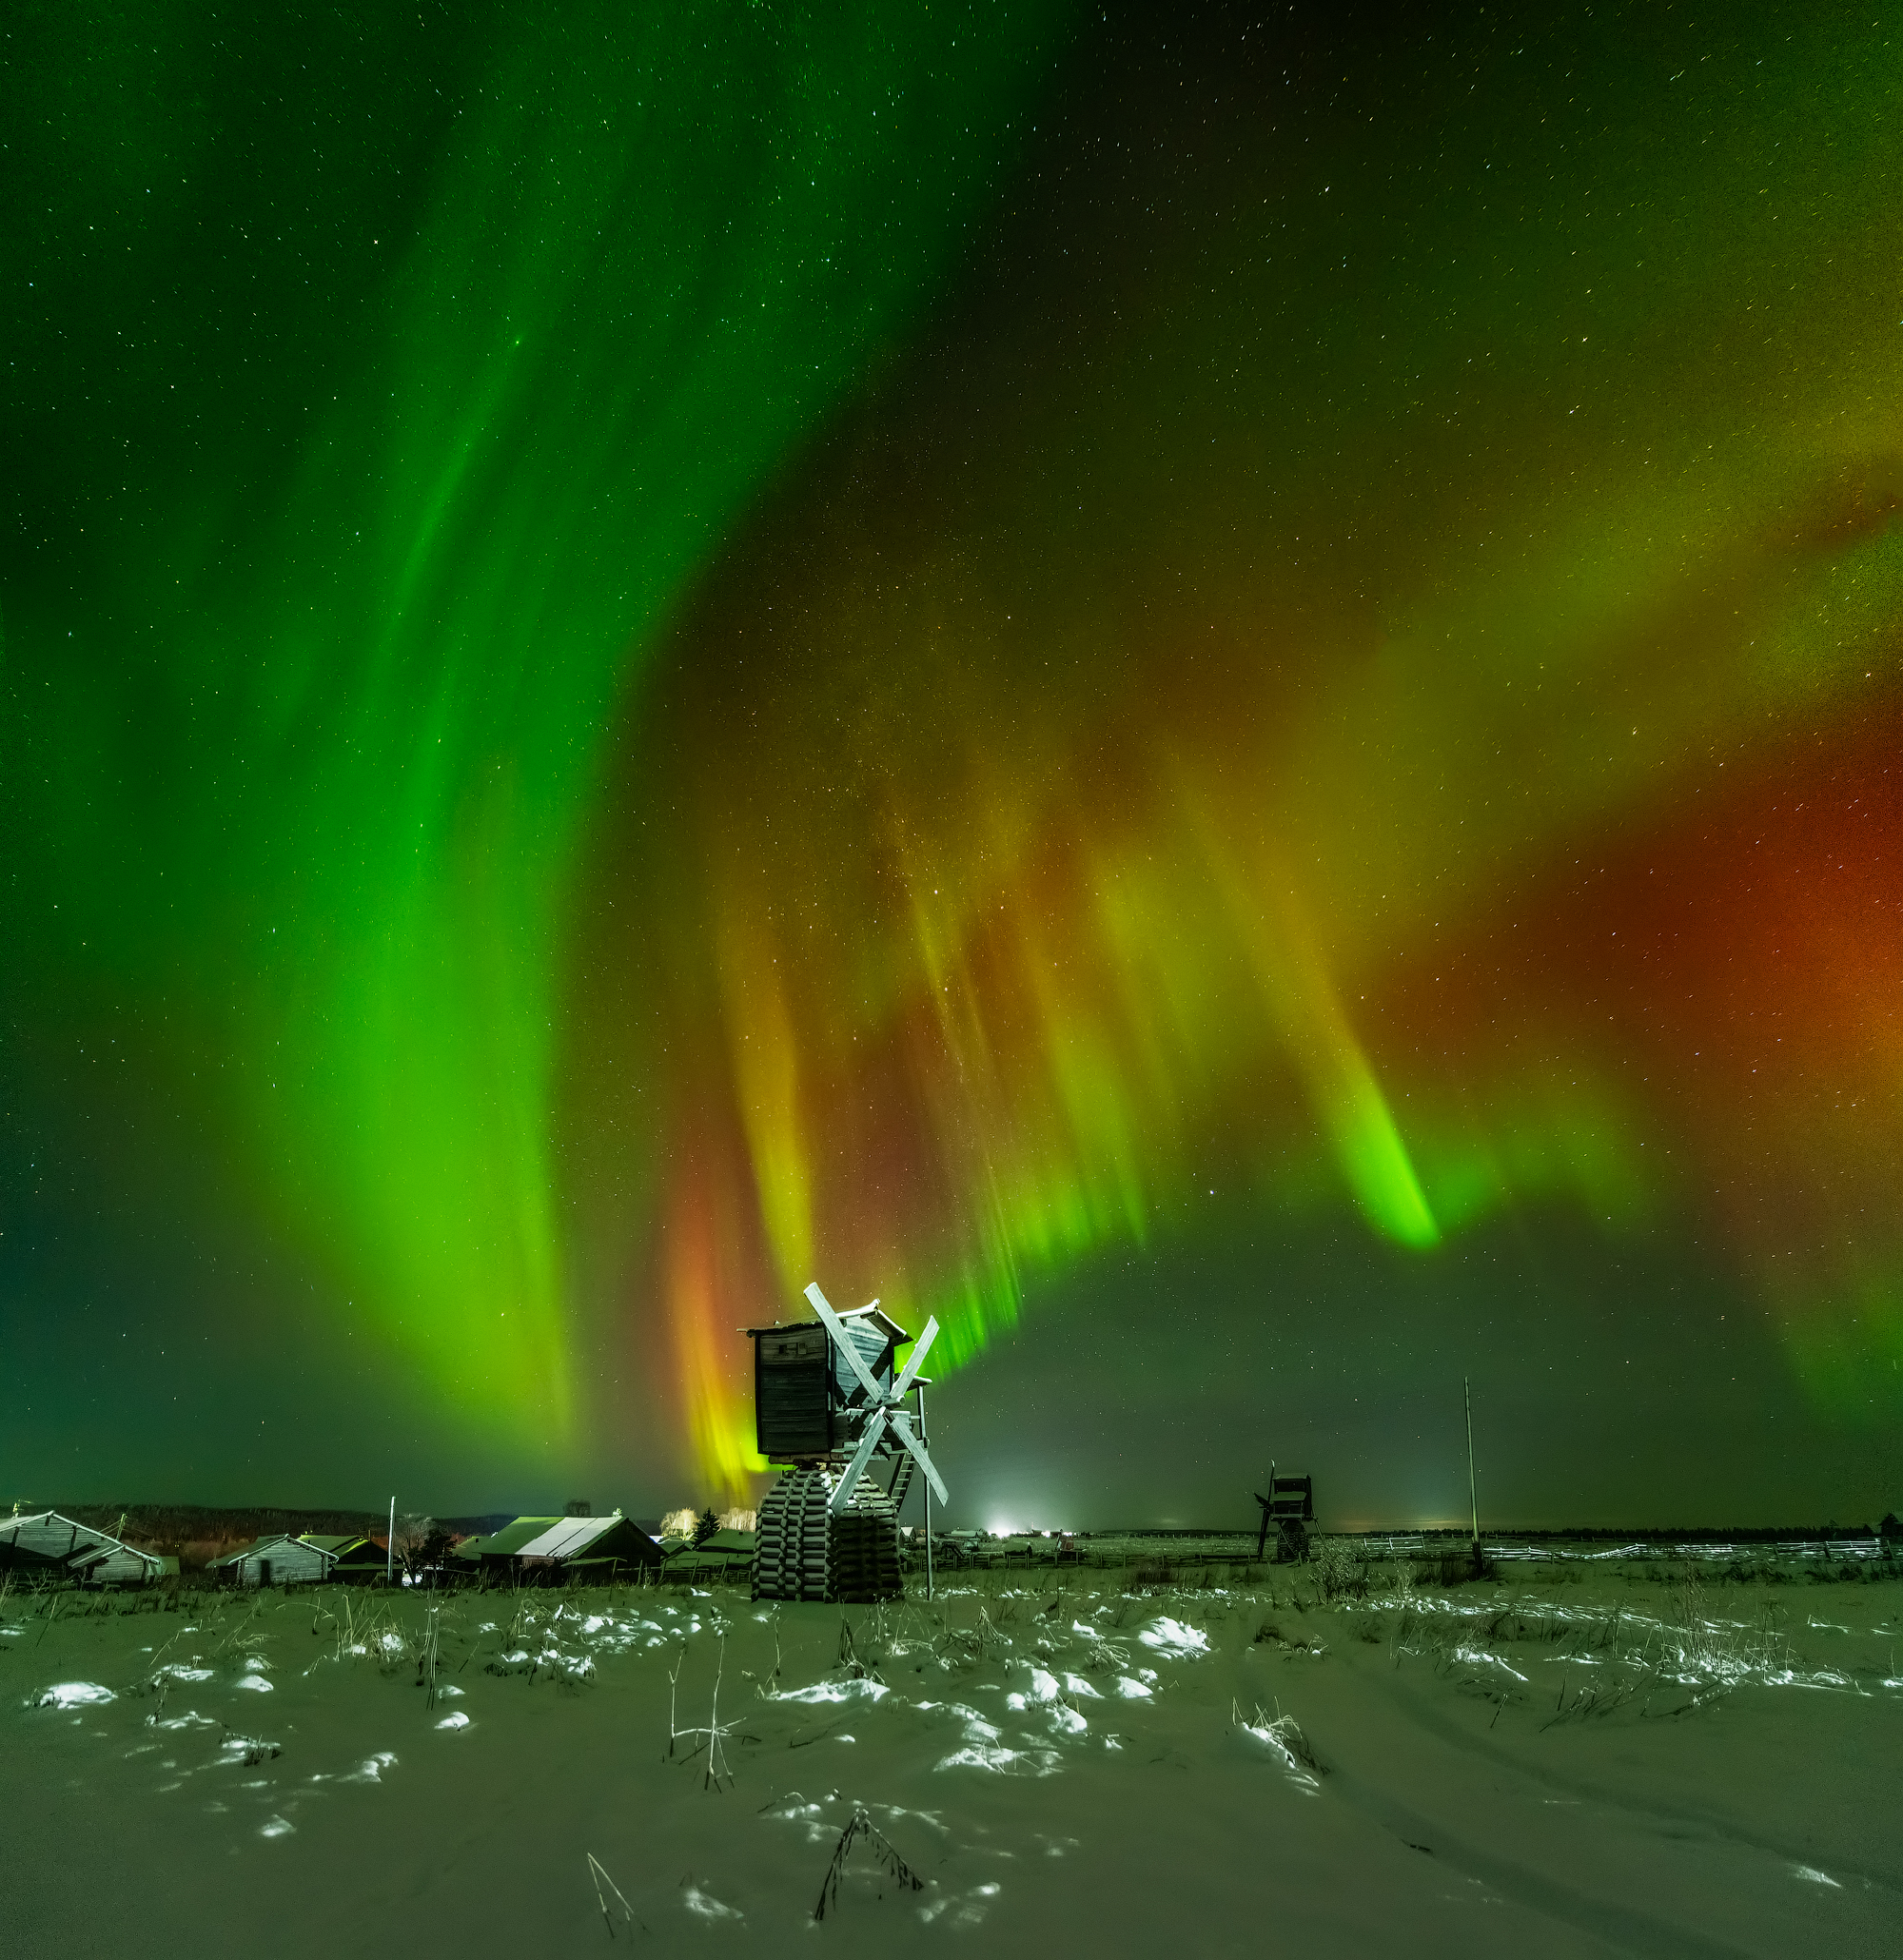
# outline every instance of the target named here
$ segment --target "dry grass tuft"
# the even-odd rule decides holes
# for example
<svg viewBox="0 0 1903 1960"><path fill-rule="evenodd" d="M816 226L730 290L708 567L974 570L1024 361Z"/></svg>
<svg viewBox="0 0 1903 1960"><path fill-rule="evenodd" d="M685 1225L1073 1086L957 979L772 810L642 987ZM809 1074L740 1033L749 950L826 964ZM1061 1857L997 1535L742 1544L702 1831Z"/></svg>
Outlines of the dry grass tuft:
<svg viewBox="0 0 1903 1960"><path fill-rule="evenodd" d="M833 1852L813 1917L815 1922L824 1920L829 1907L836 1907L838 1887L847 1858L856 1841L864 1838L879 1865L900 1890L923 1891L923 1883L873 1824L863 1804L857 1803Z"/></svg>
<svg viewBox="0 0 1903 1960"><path fill-rule="evenodd" d="M636 1924L632 1909L615 1882L593 1853L586 1853L586 1859L600 1911L610 1937L615 1937L615 1925L602 1888L604 1884L621 1907L624 1924L631 1925Z"/></svg>
<svg viewBox="0 0 1903 1960"><path fill-rule="evenodd" d="M1323 1602L1332 1604L1366 1598L1371 1583L1366 1547L1358 1541L1334 1537L1311 1540L1312 1568Z"/></svg>

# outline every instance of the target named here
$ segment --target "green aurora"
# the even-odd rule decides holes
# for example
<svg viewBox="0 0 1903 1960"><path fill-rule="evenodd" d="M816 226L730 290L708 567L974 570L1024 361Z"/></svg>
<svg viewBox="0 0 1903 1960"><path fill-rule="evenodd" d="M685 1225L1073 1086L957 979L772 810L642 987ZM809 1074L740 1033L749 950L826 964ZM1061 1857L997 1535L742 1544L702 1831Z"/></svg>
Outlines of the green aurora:
<svg viewBox="0 0 1903 1960"><path fill-rule="evenodd" d="M370 1320L445 1395L492 1421L568 1435L575 1420L550 1150L552 1072L568 875L607 737L672 605L792 446L884 352L942 277L1014 144L1026 81L1053 40L1050 10L706 8L556 9L398 25L351 49L333 19L311 15L331 69L298 109L308 149L278 154L274 90L291 84L267 42L224 53L214 10L47 16L28 84L35 173L52 203L34 244L53 273L31 359L51 363L82 308L124 349L109 399L77 404L93 466L128 410L142 438L103 549L62 539L87 591L88 658L49 672L31 738L56 755L25 823L52 846L43 890L66 893L65 950L152 980L227 1072L226 1109L255 1204L351 1283ZM246 287L263 287L269 370L230 428L217 399L256 354L227 351ZM320 253L336 311L313 320L304 265ZM12 605L16 639L52 631L29 601ZM75 503L112 498L89 470ZM169 417L139 398L184 394ZM225 70L207 106L200 68Z"/></svg>
<svg viewBox="0 0 1903 1960"><path fill-rule="evenodd" d="M1303 12L716 6L439 12L366 26L315 12L236 34L210 9L33 12L10 61L13 298L6 620L10 1205L0 1303L55 1376L113 1316L68 1303L108 1290L240 1381L278 1341L303 1370L327 1353L376 1412L325 1446L316 1386L299 1392L300 1475L352 1476L362 1436L407 1418L406 1466L458 1455L489 1489L567 1475L748 1488L746 1379L730 1330L784 1309L807 1277L948 1323L942 1356L1025 1423L1080 1347L1128 1333L1129 1369L1080 1366L1094 1410L1154 1402L1161 1436L1207 1385L1142 1359L1207 1314L1235 1424L1359 1440L1369 1508L1435 1509L1438 1487L1358 1397L1407 1411L1471 1323L1531 1450L1530 1382L1664 1367L1684 1387L1680 1435L1581 1395L1656 1440L1593 1499L1635 1517L1747 1421L1811 1461L1810 1503L1874 1499L1903 1352L1897 790L1903 348L1893 18L1745 7L1714 27L1658 9ZM252 1436L190 1446L113 1377L130 1437L208 1490L284 1472ZM1263 1361L1320 1317L1342 1370L1324 1408ZM80 1404L22 1382L16 1481ZM1010 1473L1088 1511L1090 1480L1033 1450ZM1767 1455L1736 1500L1777 1509L1791 1459ZM1115 1485L1123 1517L1185 1442Z"/></svg>

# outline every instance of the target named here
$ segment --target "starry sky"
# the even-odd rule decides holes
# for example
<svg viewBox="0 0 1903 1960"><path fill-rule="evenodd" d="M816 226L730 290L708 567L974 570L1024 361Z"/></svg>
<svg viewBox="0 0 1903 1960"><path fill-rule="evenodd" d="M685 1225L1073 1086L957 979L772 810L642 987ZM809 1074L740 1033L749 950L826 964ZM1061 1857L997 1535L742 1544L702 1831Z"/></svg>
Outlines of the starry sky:
<svg viewBox="0 0 1903 1960"><path fill-rule="evenodd" d="M1247 1524L1270 1460L1313 1472L1324 1522L1453 1521L1466 1499L1462 1379L1473 1379L1483 1510L1503 1524L1856 1521L1893 1505L1903 1393L1903 284L1896 246L1903 22L1895 7L739 5L285 9L262 25L192 3L29 10L7 44L5 536L0 536L0 1494L536 1509L579 1493L635 1511L757 1494L745 1325L795 1312L803 1284L940 1325L932 1424L960 1522Z"/></svg>

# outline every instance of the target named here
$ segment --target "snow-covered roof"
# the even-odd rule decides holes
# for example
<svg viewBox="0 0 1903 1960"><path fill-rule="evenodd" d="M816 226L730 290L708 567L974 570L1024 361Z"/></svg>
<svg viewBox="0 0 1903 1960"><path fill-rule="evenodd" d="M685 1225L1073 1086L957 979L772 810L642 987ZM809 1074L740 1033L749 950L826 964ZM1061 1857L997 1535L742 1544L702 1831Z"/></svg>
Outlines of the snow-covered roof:
<svg viewBox="0 0 1903 1960"><path fill-rule="evenodd" d="M161 1556L126 1544L121 1540L109 1539L79 1554L68 1562L76 1570L89 1570L113 1558L125 1558L136 1561L149 1573L156 1573L164 1569L165 1560Z"/></svg>
<svg viewBox="0 0 1903 1960"><path fill-rule="evenodd" d="M605 1533L622 1523L620 1513L605 1517L565 1518L520 1548L519 1557L568 1558L576 1557Z"/></svg>
<svg viewBox="0 0 1903 1960"><path fill-rule="evenodd" d="M159 1557L131 1547L111 1534L85 1525L51 1510L0 1519L0 1545L77 1571L122 1554L143 1563L149 1570L158 1571L164 1562Z"/></svg>
<svg viewBox="0 0 1903 1960"><path fill-rule="evenodd" d="M851 1331L873 1330L881 1337L881 1344L888 1342L899 1345L909 1344L914 1338L873 1303L863 1307L835 1310L835 1317ZM741 1328L737 1331L750 1338L770 1334L820 1327L823 1323L815 1320L776 1323L767 1327Z"/></svg>
<svg viewBox="0 0 1903 1960"><path fill-rule="evenodd" d="M64 1561L77 1552L112 1542L108 1535L49 1510L42 1513L22 1515L0 1519L0 1543L47 1559Z"/></svg>
<svg viewBox="0 0 1903 1960"><path fill-rule="evenodd" d="M279 1533L256 1540L209 1561L206 1569L216 1569L269 1554L277 1547L282 1545L313 1552L325 1561L334 1562L338 1555L324 1545L289 1533Z"/></svg>
<svg viewBox="0 0 1903 1960"><path fill-rule="evenodd" d="M519 1555L529 1542L566 1521L589 1522L594 1520L566 1520L548 1516L520 1517L481 1540L481 1553L485 1556Z"/></svg>

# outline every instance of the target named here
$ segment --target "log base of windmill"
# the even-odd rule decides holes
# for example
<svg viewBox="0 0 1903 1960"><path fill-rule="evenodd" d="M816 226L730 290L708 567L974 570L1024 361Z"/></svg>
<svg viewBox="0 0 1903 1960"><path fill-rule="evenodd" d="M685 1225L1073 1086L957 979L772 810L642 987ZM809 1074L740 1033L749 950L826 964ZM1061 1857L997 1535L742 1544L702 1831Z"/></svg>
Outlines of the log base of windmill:
<svg viewBox="0 0 1903 1960"><path fill-rule="evenodd" d="M828 1508L833 1486L824 1471L816 1468L790 1471L779 1478L760 1504L753 1575L754 1598L867 1604L901 1595L896 1515L889 1496L869 1478L862 1478L851 1505L837 1514Z"/></svg>

